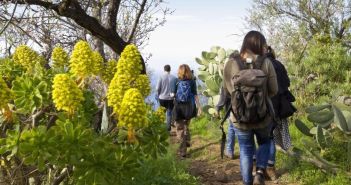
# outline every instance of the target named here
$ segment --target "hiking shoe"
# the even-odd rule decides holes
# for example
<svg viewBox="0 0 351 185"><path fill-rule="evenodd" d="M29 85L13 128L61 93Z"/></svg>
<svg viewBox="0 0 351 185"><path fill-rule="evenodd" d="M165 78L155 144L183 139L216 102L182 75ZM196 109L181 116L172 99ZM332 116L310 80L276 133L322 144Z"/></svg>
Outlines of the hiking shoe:
<svg viewBox="0 0 351 185"><path fill-rule="evenodd" d="M253 185L265 185L263 174L259 172L256 172L256 174L254 178Z"/></svg>
<svg viewBox="0 0 351 185"><path fill-rule="evenodd" d="M266 169L266 173L270 180L274 181L277 180L277 174L274 166L272 167L267 167Z"/></svg>
<svg viewBox="0 0 351 185"><path fill-rule="evenodd" d="M191 143L190 142L186 142L186 147L190 147L191 145Z"/></svg>

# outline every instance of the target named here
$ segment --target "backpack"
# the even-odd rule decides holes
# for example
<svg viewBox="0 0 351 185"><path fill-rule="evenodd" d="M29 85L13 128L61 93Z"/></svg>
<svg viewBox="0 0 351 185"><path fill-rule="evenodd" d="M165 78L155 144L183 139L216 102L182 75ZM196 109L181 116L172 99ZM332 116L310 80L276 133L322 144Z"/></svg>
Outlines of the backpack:
<svg viewBox="0 0 351 185"><path fill-rule="evenodd" d="M278 86L278 94L275 96L271 98L276 116L282 119L285 118L292 116L297 110L293 105L294 104L290 103L295 101L295 98L289 90L290 82L287 72L284 66L281 62L277 60L272 57L270 57L277 76Z"/></svg>
<svg viewBox="0 0 351 185"><path fill-rule="evenodd" d="M258 56L256 62L244 62L239 55L234 57L234 61L238 64L240 71L232 77L232 84L235 90L231 94L231 105L232 111L235 117L239 124L253 124L258 123L264 120L270 111L268 107L267 94L264 90L267 83L267 75L261 70L265 57L266 56Z"/></svg>
<svg viewBox="0 0 351 185"><path fill-rule="evenodd" d="M194 100L194 95L191 91L191 87L193 82L192 80L187 80L183 81L179 81L176 85L176 89L173 113L173 117L175 121L182 120L189 120L197 115L197 111L196 106Z"/></svg>
<svg viewBox="0 0 351 185"><path fill-rule="evenodd" d="M191 90L191 80L182 80L177 83L176 92L175 98L178 103L184 103L191 102L193 97Z"/></svg>

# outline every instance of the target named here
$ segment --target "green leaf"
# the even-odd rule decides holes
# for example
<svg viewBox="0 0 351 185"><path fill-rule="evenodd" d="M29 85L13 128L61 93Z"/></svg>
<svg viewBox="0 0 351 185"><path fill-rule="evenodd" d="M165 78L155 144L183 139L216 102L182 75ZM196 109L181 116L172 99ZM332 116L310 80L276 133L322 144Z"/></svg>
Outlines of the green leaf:
<svg viewBox="0 0 351 185"><path fill-rule="evenodd" d="M307 114L308 113L312 113L320 111L327 108L330 109L331 107L331 105L329 104L324 104L326 105L323 105L311 106L306 109Z"/></svg>
<svg viewBox="0 0 351 185"><path fill-rule="evenodd" d="M297 119L295 121L295 125L298 129L298 130L304 134L304 135L312 137L314 136L310 133L310 130L301 120Z"/></svg>
<svg viewBox="0 0 351 185"><path fill-rule="evenodd" d="M207 59L212 60L210 59L214 59L217 55L218 54L213 52L209 52L205 55L207 55L206 58Z"/></svg>
<svg viewBox="0 0 351 185"><path fill-rule="evenodd" d="M222 48L218 50L218 57L219 61L223 61L225 59L227 55L226 56L226 51Z"/></svg>
<svg viewBox="0 0 351 185"><path fill-rule="evenodd" d="M350 131L348 129L348 125L345 118L343 114L339 108L335 106L333 106L333 110L335 115L334 120L335 118L335 122L339 129L345 132L346 132Z"/></svg>
<svg viewBox="0 0 351 185"><path fill-rule="evenodd" d="M219 88L220 88L218 84L212 79L207 79L205 82L206 85L211 91L216 92L217 95L219 92Z"/></svg>
<svg viewBox="0 0 351 185"><path fill-rule="evenodd" d="M312 122L319 123L325 123L333 119L334 115L333 112L332 112L328 110L324 110L322 111L314 112L308 115L307 119Z"/></svg>
<svg viewBox="0 0 351 185"><path fill-rule="evenodd" d="M204 82L206 81L209 75L210 74L206 71L199 71L198 74L198 78Z"/></svg>

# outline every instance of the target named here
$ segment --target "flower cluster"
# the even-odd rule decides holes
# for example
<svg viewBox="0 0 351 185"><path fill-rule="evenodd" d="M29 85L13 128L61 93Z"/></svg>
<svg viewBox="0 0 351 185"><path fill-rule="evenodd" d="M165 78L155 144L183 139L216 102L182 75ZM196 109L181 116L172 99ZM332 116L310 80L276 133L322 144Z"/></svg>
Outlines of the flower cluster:
<svg viewBox="0 0 351 185"><path fill-rule="evenodd" d="M109 60L104 66L104 70L103 68L101 76L103 80L106 84L110 84L110 83L113 78L115 73L116 73L117 69L117 61L115 60Z"/></svg>
<svg viewBox="0 0 351 185"><path fill-rule="evenodd" d="M95 69L94 68L94 62L93 52L90 47L88 43L85 41L80 41L75 44L69 63L70 61L70 71L76 76L81 78L85 78L93 74L94 74Z"/></svg>
<svg viewBox="0 0 351 185"><path fill-rule="evenodd" d="M147 108L142 96L139 91L138 89L132 88L128 90L127 90L124 96L118 116L118 126L122 127L133 128L140 128L145 126L148 124L147 119Z"/></svg>
<svg viewBox="0 0 351 185"><path fill-rule="evenodd" d="M138 76L135 80L135 88L139 89L141 93L144 96L142 97L146 97L150 94L151 90L150 83L148 76L145 74L141 74L143 75L138 75Z"/></svg>
<svg viewBox="0 0 351 185"><path fill-rule="evenodd" d="M111 82L107 93L108 101L109 106L112 106L114 111L117 115L117 118L119 112L121 103L123 99L124 95L127 90L131 88L130 83L130 75L115 75Z"/></svg>
<svg viewBox="0 0 351 185"><path fill-rule="evenodd" d="M68 65L69 57L66 51L61 47L55 47L52 53L52 54L51 58L53 63L53 67L58 68L62 68L67 66Z"/></svg>
<svg viewBox="0 0 351 185"><path fill-rule="evenodd" d="M15 63L20 65L26 69L27 71L31 71L37 62L41 63L43 62L43 58L36 52L27 46L26 45L22 45L18 47L17 47L13 55L13 59Z"/></svg>
<svg viewBox="0 0 351 185"><path fill-rule="evenodd" d="M0 77L0 108L3 109L3 108L5 109L7 108L7 104L11 99L11 91L8 87L6 83L3 79L4 78Z"/></svg>
<svg viewBox="0 0 351 185"><path fill-rule="evenodd" d="M66 111L70 114L71 114L81 106L81 103L84 99L82 91L78 88L77 84L72 80L68 74L58 74L54 77L53 84L53 88L52 95L53 101L57 109L58 110L62 110Z"/></svg>
<svg viewBox="0 0 351 185"><path fill-rule="evenodd" d="M99 75L101 73L103 65L104 60L103 58L98 51L94 51L92 52L93 62L94 60L93 64L93 68L92 73L95 75Z"/></svg>
<svg viewBox="0 0 351 185"><path fill-rule="evenodd" d="M166 109L164 107L160 106L154 113L160 121L162 123L164 123L166 118L165 117L165 113Z"/></svg>
<svg viewBox="0 0 351 185"><path fill-rule="evenodd" d="M142 69L141 58L141 56L136 46L131 44L127 46L126 46L122 53L117 65L117 75L125 74L129 74L134 78L136 78L140 73Z"/></svg>
<svg viewBox="0 0 351 185"><path fill-rule="evenodd" d="M125 93L129 88L135 88L139 90L142 95L143 100L151 91L149 79L147 75L142 75L140 74L142 67L141 62L141 58L140 54L135 45L128 45L122 53L117 65L117 71L114 75L113 79L111 81L107 95L108 99L108 104L114 108L114 112L118 115L120 110L119 108Z"/></svg>

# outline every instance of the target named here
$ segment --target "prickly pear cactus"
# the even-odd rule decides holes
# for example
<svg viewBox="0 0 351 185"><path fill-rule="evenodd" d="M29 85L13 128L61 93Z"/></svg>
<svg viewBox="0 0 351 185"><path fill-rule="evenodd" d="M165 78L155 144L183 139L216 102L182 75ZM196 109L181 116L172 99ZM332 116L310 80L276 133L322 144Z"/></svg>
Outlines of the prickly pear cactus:
<svg viewBox="0 0 351 185"><path fill-rule="evenodd" d="M306 124L299 119L295 120L295 125L299 131L305 135L314 138L311 140L302 139L306 149L311 153L313 157L329 167L333 167L333 164L324 159L322 155L324 151L331 147L332 147L334 140L336 136L341 137L341 140L346 143L345 146L347 145L348 149L349 160L351 161L351 107L343 103L334 102L325 104L312 106L307 108L306 111L308 115L307 120L312 123L313 127L309 128Z"/></svg>
<svg viewBox="0 0 351 185"><path fill-rule="evenodd" d="M200 58L195 59L200 66L198 69L198 78L207 86L202 92L203 95L209 98L208 103L204 108L204 112L208 113L213 115L215 113L214 106L218 103L219 99L219 91L221 87L221 84L223 80L223 71L225 62L227 61L229 57L234 51L230 49L226 50L218 46L213 46L210 51L203 51Z"/></svg>

